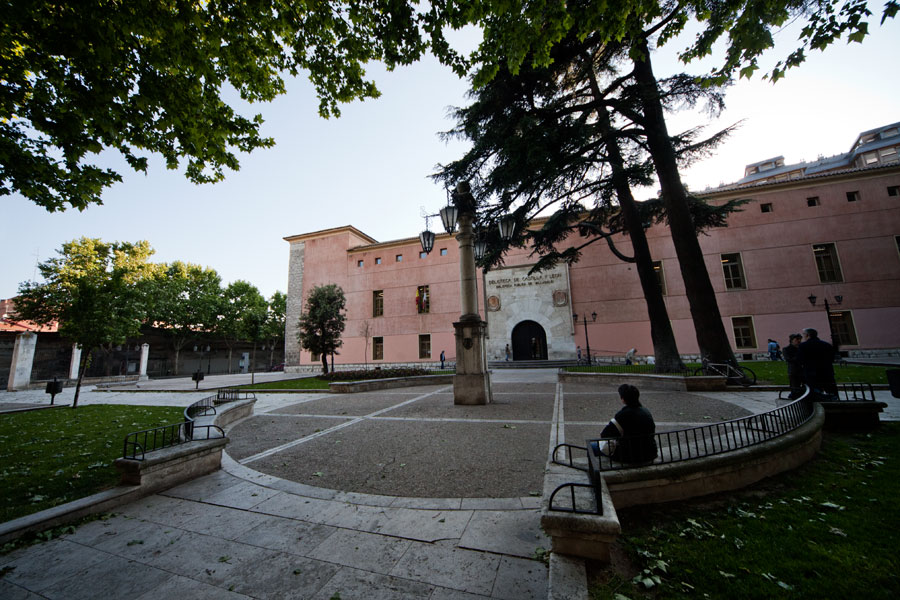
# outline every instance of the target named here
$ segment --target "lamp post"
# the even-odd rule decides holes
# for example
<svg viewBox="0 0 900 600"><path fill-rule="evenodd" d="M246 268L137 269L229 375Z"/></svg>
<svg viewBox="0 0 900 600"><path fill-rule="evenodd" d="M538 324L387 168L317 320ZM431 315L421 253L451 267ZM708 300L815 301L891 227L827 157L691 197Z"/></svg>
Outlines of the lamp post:
<svg viewBox="0 0 900 600"><path fill-rule="evenodd" d="M584 329L586 342L587 356L588 366L591 366L592 362L591 355L588 332L587 323L587 315L583 313L582 318ZM591 312L592 322L595 322L597 317L597 312ZM576 325L578 321L578 314L573 312L573 319Z"/></svg>
<svg viewBox="0 0 900 600"><path fill-rule="evenodd" d="M445 231L451 235L459 225L459 233L455 236L459 244L461 316L454 324L456 344L456 373L454 377L454 405L481 405L490 403L492 399L485 344L487 322L482 320L478 311L476 265L476 252L483 255L487 245L480 240L475 242L474 225L476 214L476 204L468 182L458 183L451 202L439 212ZM419 236L423 251L427 253L433 248L434 234L429 231L426 217L426 230ZM505 223L510 239L515 230L515 221Z"/></svg>
<svg viewBox="0 0 900 600"><path fill-rule="evenodd" d="M823 298L823 299L830 335L835 357L839 356L838 352L839 346L838 342L837 342L833 326L830 316L831 305L830 305L827 297ZM812 306L821 306L817 304L817 296L810 294L807 299ZM835 295L834 298L835 304L839 306L842 303L843 297L842 295Z"/></svg>

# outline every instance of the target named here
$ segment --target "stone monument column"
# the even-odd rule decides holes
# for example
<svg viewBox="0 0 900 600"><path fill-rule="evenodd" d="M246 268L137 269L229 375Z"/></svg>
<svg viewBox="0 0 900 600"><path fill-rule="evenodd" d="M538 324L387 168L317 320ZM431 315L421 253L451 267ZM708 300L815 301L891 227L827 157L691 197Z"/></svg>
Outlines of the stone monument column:
<svg viewBox="0 0 900 600"><path fill-rule="evenodd" d="M139 379L144 380L148 379L147 371L149 352L149 344L144 342L141 346L141 351L139 373Z"/></svg>
<svg viewBox="0 0 900 600"><path fill-rule="evenodd" d="M73 380L77 380L79 371L82 349L78 343L72 345L72 353L68 375L68 379Z"/></svg>
<svg viewBox="0 0 900 600"><path fill-rule="evenodd" d="M37 339L37 334L32 332L24 332L18 334L15 340L8 383L7 387L7 391L14 391L26 389L30 383L32 369Z"/></svg>
<svg viewBox="0 0 900 600"><path fill-rule="evenodd" d="M489 373L487 367L485 347L486 322L482 320L478 312L476 281L476 269L473 244L474 240L473 226L474 216L473 198L469 190L468 184L460 183L454 195L454 201L459 212L459 233L456 237L459 244L460 266L460 287L462 314L458 322L454 322L456 346L456 374L454 378L454 405L481 405L490 403L492 399Z"/></svg>

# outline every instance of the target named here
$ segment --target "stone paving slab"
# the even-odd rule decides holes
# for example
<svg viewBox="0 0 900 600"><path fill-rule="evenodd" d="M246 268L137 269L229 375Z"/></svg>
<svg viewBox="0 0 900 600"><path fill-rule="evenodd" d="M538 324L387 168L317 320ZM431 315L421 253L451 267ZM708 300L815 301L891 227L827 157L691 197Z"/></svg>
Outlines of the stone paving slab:
<svg viewBox="0 0 900 600"><path fill-rule="evenodd" d="M459 547L533 559L538 548L549 550L551 540L542 532L540 524L540 511L475 511L458 543Z"/></svg>

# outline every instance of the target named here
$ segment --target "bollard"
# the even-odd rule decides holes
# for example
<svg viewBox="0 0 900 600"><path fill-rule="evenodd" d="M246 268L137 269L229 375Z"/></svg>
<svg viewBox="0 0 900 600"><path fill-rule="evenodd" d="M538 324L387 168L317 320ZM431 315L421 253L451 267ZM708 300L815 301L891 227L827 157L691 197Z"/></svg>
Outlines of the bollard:
<svg viewBox="0 0 900 600"><path fill-rule="evenodd" d="M63 388L63 383L58 381L57 378L54 377L53 381L48 381L46 385L45 393L51 394L51 405L54 405L55 395L62 392Z"/></svg>
<svg viewBox="0 0 900 600"><path fill-rule="evenodd" d="M199 382L203 380L204 379L204 375L202 371L198 370L192 374L192 380L194 380L196 384L194 389L199 389Z"/></svg>

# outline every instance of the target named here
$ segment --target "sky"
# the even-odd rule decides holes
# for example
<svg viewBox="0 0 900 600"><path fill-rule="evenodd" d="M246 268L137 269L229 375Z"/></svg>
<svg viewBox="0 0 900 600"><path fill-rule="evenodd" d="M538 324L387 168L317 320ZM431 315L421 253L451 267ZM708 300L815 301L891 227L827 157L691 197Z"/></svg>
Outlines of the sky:
<svg viewBox="0 0 900 600"><path fill-rule="evenodd" d="M0 298L14 297L21 282L38 278L37 263L52 258L64 242L86 235L109 241L147 240L156 251L154 262L184 261L211 267L222 276L223 285L236 280L250 281L267 297L277 290L287 290L288 246L283 237L350 224L380 241L414 237L424 228L423 211L434 214L447 202L444 190L428 178L438 164L455 160L467 149L463 142L443 142L437 134L454 126L447 116L448 107L466 105L467 84L431 58L389 73L375 66L369 69L383 95L378 99L343 106L341 118L324 120L317 113L318 102L310 84L301 78L288 81L288 92L272 103L251 107L265 118L262 134L275 137L276 147L240 156L241 170L227 173L225 181L211 185L193 185L178 171L169 171L158 157L151 158L147 174L131 172L122 159L111 153L100 155L98 164L118 169L125 180L104 192L102 205L52 214L17 195L4 197L0 241ZM682 172L686 185L696 191L741 179L745 165L782 154L788 164L846 152L860 132L900 120L900 84L895 63L900 44L900 18L879 26L873 17L870 34L862 45L838 42L824 53L814 52L802 66L774 85L757 77L734 84L726 94L726 111L715 120L701 112L682 112L668 117L670 133L706 124L710 133L741 120L742 126L714 156ZM684 68L674 57L675 43L656 52L654 70L658 77L681 70L701 74L708 66L702 63ZM796 38L796 27L779 33L776 50L763 61L763 68L786 54Z"/></svg>

